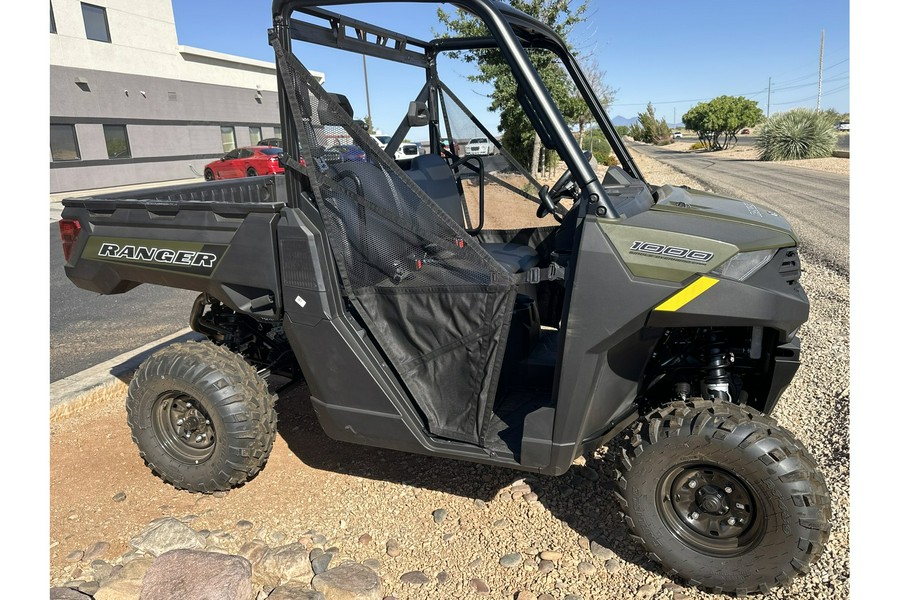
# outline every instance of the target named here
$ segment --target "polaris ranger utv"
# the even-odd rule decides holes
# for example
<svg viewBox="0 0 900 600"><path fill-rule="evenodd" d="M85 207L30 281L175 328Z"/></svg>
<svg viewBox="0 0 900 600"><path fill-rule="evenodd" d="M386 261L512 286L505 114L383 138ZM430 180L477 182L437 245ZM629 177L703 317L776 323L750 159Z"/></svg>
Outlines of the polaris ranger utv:
<svg viewBox="0 0 900 600"><path fill-rule="evenodd" d="M801 284L797 237L781 215L749 203L682 188L647 184L564 42L546 25L498 1L460 0L452 4L481 18L484 36L426 41L342 14L351 0L275 0L270 38L277 64L286 174L66 200L61 225L68 277L79 287L105 294L123 293L144 282L198 291L190 325L209 340L168 346L145 361L131 381L126 406L134 441L151 470L177 488L201 493L228 489L250 480L268 460L276 431L275 398L266 381L271 373L306 379L319 423L336 440L556 475L620 434L625 438L616 489L627 527L669 574L716 591L748 593L788 583L820 557L829 532L830 495L806 448L769 416L800 364L800 342L795 333L808 317L808 301ZM543 145L557 153L566 169L552 186L538 182L438 76L438 62L468 52L498 52L518 88L517 99ZM388 148L381 148L360 123L344 90L326 91L299 59L311 47L327 52L329 70L341 69L337 56L362 54L419 74ZM582 151L531 60L540 53L553 55L589 108L621 166L611 167L600 177L590 154ZM512 197L535 212L538 226L501 230L484 227L485 207ZM395 150L413 129L427 139L426 153L398 161ZM474 138L489 138L498 156L457 156L455 150Z"/></svg>

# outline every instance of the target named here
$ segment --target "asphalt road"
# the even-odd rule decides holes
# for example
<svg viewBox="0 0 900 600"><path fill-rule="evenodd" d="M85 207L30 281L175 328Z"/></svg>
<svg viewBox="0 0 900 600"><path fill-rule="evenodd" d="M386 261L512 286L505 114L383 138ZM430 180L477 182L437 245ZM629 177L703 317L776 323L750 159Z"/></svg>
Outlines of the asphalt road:
<svg viewBox="0 0 900 600"><path fill-rule="evenodd" d="M686 153L648 145L629 144L630 151L646 154L704 183L714 192L726 196L740 198L781 213L791 224L801 241L800 249L803 257L816 259L841 276L849 276L849 176L773 163L766 163L717 157L713 154Z"/></svg>
<svg viewBox="0 0 900 600"><path fill-rule="evenodd" d="M187 327L191 308L196 292L145 284L125 294L105 296L77 288L65 275L63 257L58 225L52 221L49 232L50 338L50 383L54 382L130 351Z"/></svg>

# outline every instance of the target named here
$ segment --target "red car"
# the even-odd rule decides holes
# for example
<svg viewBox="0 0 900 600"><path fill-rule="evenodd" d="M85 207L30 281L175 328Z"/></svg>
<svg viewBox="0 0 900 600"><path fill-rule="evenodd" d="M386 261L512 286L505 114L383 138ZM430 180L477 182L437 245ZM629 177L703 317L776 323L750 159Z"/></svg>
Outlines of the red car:
<svg viewBox="0 0 900 600"><path fill-rule="evenodd" d="M204 170L204 178L208 181L231 178L250 177L259 175L282 174L284 169L279 162L278 156L283 153L282 148L271 146L252 146L237 148L225 154L222 158L207 165Z"/></svg>

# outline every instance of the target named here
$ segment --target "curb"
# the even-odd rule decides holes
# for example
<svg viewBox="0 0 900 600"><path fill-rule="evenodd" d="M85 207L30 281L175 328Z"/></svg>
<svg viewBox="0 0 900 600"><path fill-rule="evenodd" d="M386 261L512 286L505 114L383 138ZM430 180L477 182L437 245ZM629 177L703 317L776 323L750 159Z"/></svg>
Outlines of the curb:
<svg viewBox="0 0 900 600"><path fill-rule="evenodd" d="M88 392L116 381L127 383L131 375L143 361L156 351L171 344L185 341L206 339L189 328L185 328L168 336L161 338L129 352L120 355L79 373L64 378L50 384L50 407L51 411L69 403Z"/></svg>
<svg viewBox="0 0 900 600"><path fill-rule="evenodd" d="M850 159L850 151L836 150L832 152L833 157Z"/></svg>

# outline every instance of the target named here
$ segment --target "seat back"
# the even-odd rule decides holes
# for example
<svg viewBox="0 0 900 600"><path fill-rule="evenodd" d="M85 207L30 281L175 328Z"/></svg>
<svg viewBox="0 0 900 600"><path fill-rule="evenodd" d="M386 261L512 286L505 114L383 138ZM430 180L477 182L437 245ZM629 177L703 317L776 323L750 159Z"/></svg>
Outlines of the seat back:
<svg viewBox="0 0 900 600"><path fill-rule="evenodd" d="M462 227L467 227L465 219L461 197L455 175L445 160L436 154L425 154L413 158L408 175L442 210Z"/></svg>

